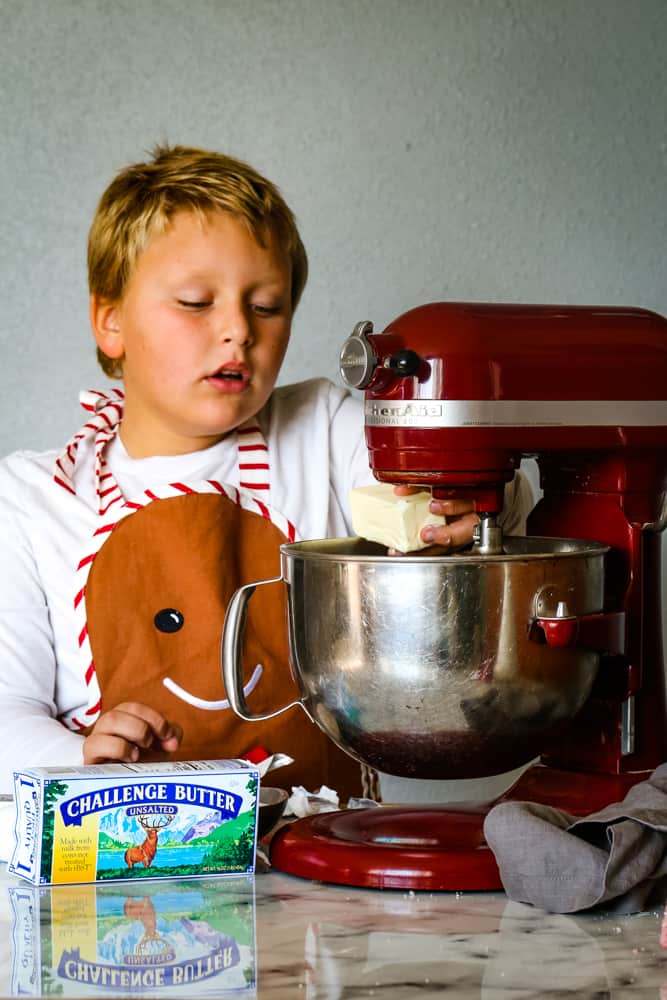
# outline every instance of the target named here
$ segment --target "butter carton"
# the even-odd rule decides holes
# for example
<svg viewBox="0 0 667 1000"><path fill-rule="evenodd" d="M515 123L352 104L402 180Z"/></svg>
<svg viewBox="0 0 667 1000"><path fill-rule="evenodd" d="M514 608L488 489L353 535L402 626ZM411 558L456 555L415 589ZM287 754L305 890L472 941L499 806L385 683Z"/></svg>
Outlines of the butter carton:
<svg viewBox="0 0 667 1000"><path fill-rule="evenodd" d="M110 764L62 768L33 768L15 773L16 843L8 871L33 883L79 883L99 881L246 873L254 873L259 777L257 769L245 761L211 760L141 764Z"/></svg>
<svg viewBox="0 0 667 1000"><path fill-rule="evenodd" d="M225 877L221 879L146 880L139 886L132 883L106 883L46 886L16 885L8 888L12 920L11 953L11 995L79 997L123 996L186 997L256 997L256 971L254 883L252 876Z"/></svg>

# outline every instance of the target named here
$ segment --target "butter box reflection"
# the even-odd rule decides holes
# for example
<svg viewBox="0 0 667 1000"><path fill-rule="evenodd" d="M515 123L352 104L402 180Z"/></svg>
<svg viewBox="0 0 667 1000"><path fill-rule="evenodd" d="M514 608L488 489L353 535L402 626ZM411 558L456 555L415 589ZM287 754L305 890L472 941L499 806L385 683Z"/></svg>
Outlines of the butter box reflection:
<svg viewBox="0 0 667 1000"><path fill-rule="evenodd" d="M251 876L225 879L149 881L131 885L93 884L40 887L9 887L13 921L12 995L109 997L114 994L145 996L256 996L256 968L254 882Z"/></svg>

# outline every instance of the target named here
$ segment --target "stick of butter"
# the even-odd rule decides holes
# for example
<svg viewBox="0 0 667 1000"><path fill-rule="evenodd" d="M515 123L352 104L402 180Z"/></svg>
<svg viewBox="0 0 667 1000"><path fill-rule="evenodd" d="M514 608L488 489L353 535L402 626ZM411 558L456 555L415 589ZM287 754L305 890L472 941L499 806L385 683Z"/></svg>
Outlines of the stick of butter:
<svg viewBox="0 0 667 1000"><path fill-rule="evenodd" d="M432 514L428 509L432 494L427 490L405 496L396 495L392 485L384 483L351 490L350 499L353 531L360 537L376 542L403 553L426 548L430 543L423 542L420 537L421 528L428 524L441 525L446 523L445 516Z"/></svg>

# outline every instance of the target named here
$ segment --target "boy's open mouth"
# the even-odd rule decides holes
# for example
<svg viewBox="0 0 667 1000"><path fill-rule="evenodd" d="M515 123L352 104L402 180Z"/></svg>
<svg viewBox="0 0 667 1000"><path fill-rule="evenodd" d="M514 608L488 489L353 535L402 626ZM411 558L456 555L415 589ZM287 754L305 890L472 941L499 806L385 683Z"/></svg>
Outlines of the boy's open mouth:
<svg viewBox="0 0 667 1000"><path fill-rule="evenodd" d="M241 388L248 384L250 380L250 373L246 366L233 363L222 367L208 376L208 380L220 385L225 385L231 388Z"/></svg>

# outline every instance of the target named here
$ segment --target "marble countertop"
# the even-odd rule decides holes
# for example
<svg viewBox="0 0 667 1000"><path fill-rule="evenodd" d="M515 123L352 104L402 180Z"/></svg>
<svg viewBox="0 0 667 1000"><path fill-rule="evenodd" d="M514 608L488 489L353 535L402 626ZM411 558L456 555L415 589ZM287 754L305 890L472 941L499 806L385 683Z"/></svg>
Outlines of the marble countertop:
<svg viewBox="0 0 667 1000"><path fill-rule="evenodd" d="M354 1000L376 996L390 1000L429 1000L446 994L457 998L646 997L667 1000L667 952L662 910L622 917L597 914L570 916L552 915L509 901L503 893L420 893L332 886L271 872L252 877L178 880L147 880L140 883L35 888L1 870L0 883L0 995L123 996L240 996L270 1000Z"/></svg>

